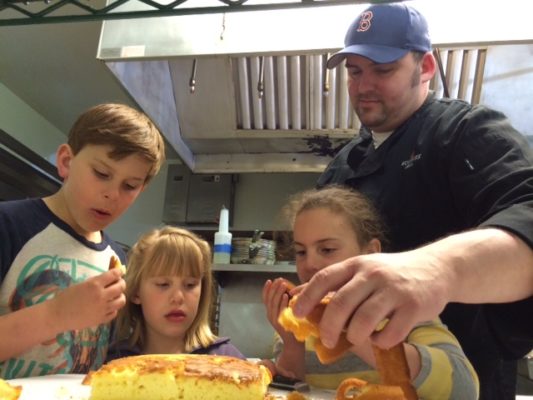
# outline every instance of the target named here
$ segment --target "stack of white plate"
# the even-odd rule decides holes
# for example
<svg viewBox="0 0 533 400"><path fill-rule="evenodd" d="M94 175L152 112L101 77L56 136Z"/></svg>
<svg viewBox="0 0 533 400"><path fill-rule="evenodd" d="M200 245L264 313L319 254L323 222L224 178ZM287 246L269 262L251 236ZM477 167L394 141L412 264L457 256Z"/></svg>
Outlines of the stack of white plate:
<svg viewBox="0 0 533 400"><path fill-rule="evenodd" d="M276 259L275 255L276 251L276 242L272 240L260 239L255 242L252 242L252 238L236 237L232 241L232 246L231 263L236 264L244 263L245 264L274 264Z"/></svg>

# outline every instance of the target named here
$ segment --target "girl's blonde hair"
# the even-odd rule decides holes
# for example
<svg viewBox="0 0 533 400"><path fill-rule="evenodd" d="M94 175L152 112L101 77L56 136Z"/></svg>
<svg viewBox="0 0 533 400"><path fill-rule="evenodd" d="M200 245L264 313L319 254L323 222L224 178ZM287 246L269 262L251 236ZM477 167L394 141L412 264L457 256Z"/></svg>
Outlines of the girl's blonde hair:
<svg viewBox="0 0 533 400"><path fill-rule="evenodd" d="M211 249L207 242L188 230L168 226L153 230L143 235L132 248L128 255L127 271L125 276L127 304L120 310L117 320L117 340L128 339L130 346L138 346L142 349L146 343L146 328L141 306L132 302L133 297L139 292L141 283L146 278L163 275L172 276L187 276L201 279L201 294L197 314L185 338L185 352L189 352L196 347L208 347L216 338L209 325L213 294L213 281L211 269Z"/></svg>
<svg viewBox="0 0 533 400"><path fill-rule="evenodd" d="M313 189L300 192L292 196L282 210L282 215L285 221L290 224L289 229L292 232L296 218L301 212L317 208L325 208L335 213L345 215L357 237L360 246L365 246L374 238L378 239L382 245L386 244L385 227L377 211L369 200L362 194L350 188L337 185L329 185L321 189Z"/></svg>

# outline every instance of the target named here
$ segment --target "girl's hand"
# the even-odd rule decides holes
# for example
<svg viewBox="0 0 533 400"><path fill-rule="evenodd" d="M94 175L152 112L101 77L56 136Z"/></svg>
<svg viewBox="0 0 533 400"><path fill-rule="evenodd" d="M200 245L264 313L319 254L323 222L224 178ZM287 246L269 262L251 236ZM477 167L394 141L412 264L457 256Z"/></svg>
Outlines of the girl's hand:
<svg viewBox="0 0 533 400"><path fill-rule="evenodd" d="M292 334L288 332L279 324L278 319L282 310L288 307L289 299L289 295L288 293L290 288L287 281L282 278L278 278L273 281L269 280L266 281L262 292L262 299L266 309L267 318L273 327L283 340L285 342L287 338L293 338Z"/></svg>
<svg viewBox="0 0 533 400"><path fill-rule="evenodd" d="M288 306L289 300L289 290L294 286L289 282L282 278L278 278L273 281L267 280L265 283L262 294L263 303L265 304L268 320L279 335L283 343L283 348L275 364L273 369L275 373L288 377L303 380L305 376L305 344L297 340L292 333L286 331L278 322L279 314Z"/></svg>

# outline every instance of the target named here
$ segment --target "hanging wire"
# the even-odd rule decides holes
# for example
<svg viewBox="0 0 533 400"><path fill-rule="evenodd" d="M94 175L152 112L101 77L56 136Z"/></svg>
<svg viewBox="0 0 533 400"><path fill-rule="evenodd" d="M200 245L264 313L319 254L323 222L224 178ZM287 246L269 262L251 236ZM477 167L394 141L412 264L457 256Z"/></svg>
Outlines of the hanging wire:
<svg viewBox="0 0 533 400"><path fill-rule="evenodd" d="M189 82L189 86L190 92L191 94L195 92L196 84L196 74L197 64L197 60L195 57L193 60L191 76Z"/></svg>
<svg viewBox="0 0 533 400"><path fill-rule="evenodd" d="M224 40L224 36L226 28L226 13L223 13L222 18L222 23L220 36L220 40Z"/></svg>
<svg viewBox="0 0 533 400"><path fill-rule="evenodd" d="M330 75L331 71L327 68L326 63L330 56L330 52L325 54L325 60L323 57L323 73L324 77L323 82L323 94L326 98L329 94L330 90Z"/></svg>
<svg viewBox="0 0 533 400"><path fill-rule="evenodd" d="M258 93L258 98L262 98L264 94L264 56L261 56L259 60L259 74L257 87Z"/></svg>

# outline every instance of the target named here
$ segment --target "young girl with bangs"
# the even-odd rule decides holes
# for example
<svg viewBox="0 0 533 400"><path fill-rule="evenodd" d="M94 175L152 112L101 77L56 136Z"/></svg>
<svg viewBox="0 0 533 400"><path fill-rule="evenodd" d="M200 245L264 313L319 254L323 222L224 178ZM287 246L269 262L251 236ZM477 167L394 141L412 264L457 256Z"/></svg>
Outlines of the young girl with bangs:
<svg viewBox="0 0 533 400"><path fill-rule="evenodd" d="M127 271L125 276L127 305L119 312L116 323L116 340L109 349L107 361L127 356L146 354L175 354L180 353L225 355L244 359L243 354L231 344L229 338L218 338L211 330L209 324L213 290L213 280L211 270L211 251L207 242L191 232L184 229L167 226L160 229L153 230L143 235L130 251Z"/></svg>
<svg viewBox="0 0 533 400"><path fill-rule="evenodd" d="M329 265L357 256L368 257L382 251L382 245L386 245L385 226L377 212L368 199L360 193L345 187L331 185L319 190L309 190L293 195L283 209L284 220L289 224L299 281L303 284L309 282L316 273ZM280 312L288 306L289 299L287 281L282 278L266 281L263 290L263 297L268 319L278 334L274 349L274 360L263 360L262 363L270 368L273 375L282 375L303 380L312 386L335 390L345 378L354 377L373 383L379 383L380 379L376 370L376 362L370 340L353 346L343 357L327 365L322 364L316 355L313 338L300 343L292 333L285 331L278 321ZM411 382L420 399L439 399L470 400L478 398L478 377L456 338L439 319L418 324L409 334L403 343L411 378Z"/></svg>

